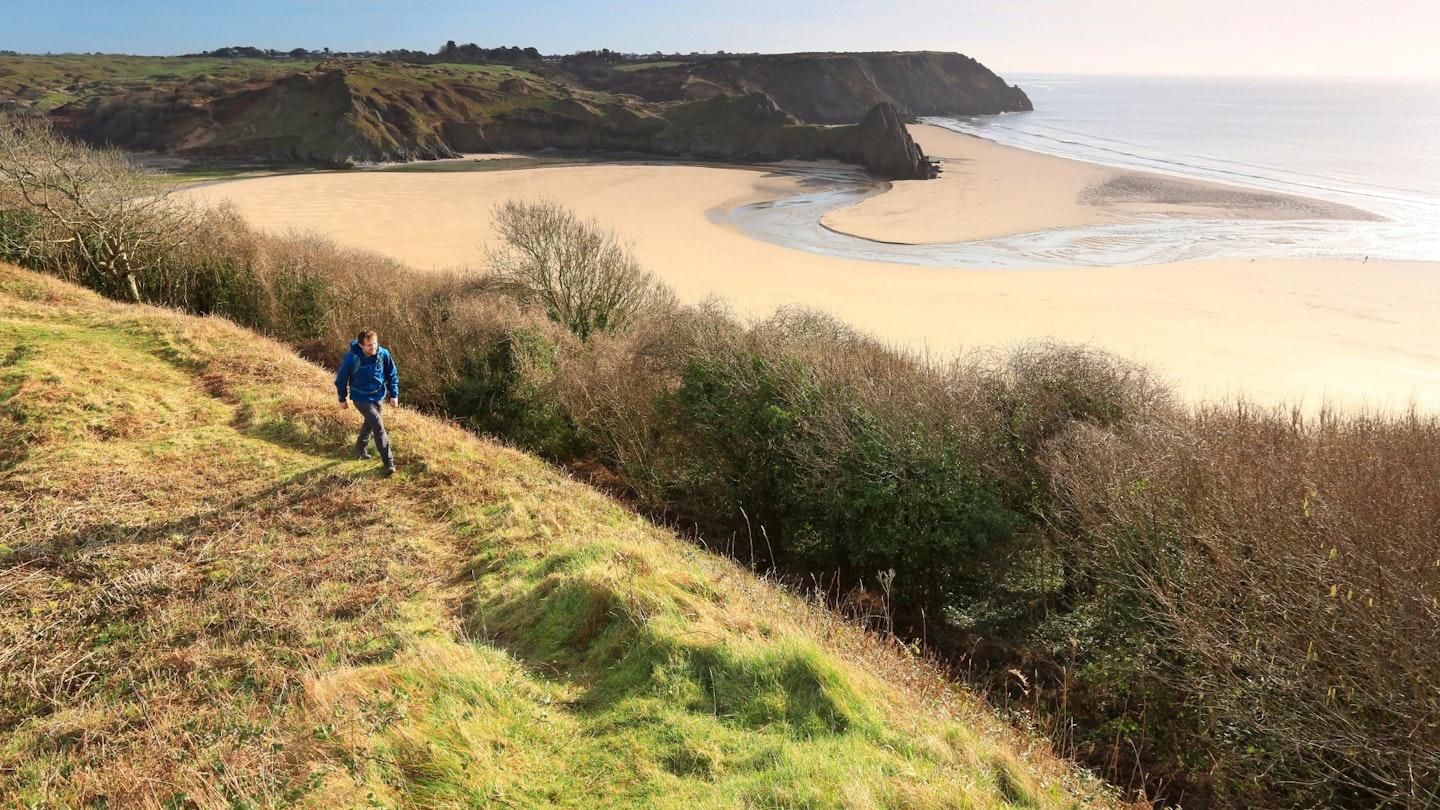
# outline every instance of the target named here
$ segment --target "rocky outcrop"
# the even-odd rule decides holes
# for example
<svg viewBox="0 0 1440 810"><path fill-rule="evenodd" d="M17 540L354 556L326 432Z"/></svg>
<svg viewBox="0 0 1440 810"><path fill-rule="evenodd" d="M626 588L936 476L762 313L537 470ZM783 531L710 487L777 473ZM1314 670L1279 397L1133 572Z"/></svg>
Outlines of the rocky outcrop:
<svg viewBox="0 0 1440 810"><path fill-rule="evenodd" d="M936 176L937 169L913 140L898 111L889 102L881 102L873 107L860 124L856 133L861 158L860 163L873 173L893 179L930 179Z"/></svg>
<svg viewBox="0 0 1440 810"><path fill-rule="evenodd" d="M391 88L362 89L364 82L355 82L347 68L332 67L287 77L270 86L258 88L252 98L236 98L215 105L215 119L224 123L210 142L201 144L196 151L213 154L220 150L266 158L332 165L359 163L398 162L459 156L445 140L437 122L415 98ZM316 121L328 122L328 126L316 126Z"/></svg>

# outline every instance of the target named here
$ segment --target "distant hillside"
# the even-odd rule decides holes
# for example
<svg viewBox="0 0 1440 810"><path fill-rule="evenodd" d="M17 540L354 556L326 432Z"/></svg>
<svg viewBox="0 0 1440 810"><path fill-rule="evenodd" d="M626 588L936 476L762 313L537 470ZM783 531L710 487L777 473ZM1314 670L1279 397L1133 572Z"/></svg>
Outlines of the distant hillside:
<svg viewBox="0 0 1440 810"><path fill-rule="evenodd" d="M222 320L112 303L43 276L0 265L0 721L0 794L17 806L72 807L916 807L1104 807L1092 783L1041 755L904 650L877 642L737 566L680 541L532 457L478 439L442 421L401 410L390 417L400 470L392 479L348 455L357 417L336 405L328 374L281 346Z"/></svg>
<svg viewBox="0 0 1440 810"><path fill-rule="evenodd" d="M158 59L139 57L0 57L0 107L17 113L48 113L63 130L90 143L163 154L338 165L448 157L464 152L553 149L747 161L830 158L862 165L901 179L928 176L928 162L914 160L913 143L874 161L875 143L857 125L877 104L891 104L898 114L881 120L898 122L915 115L976 113L1029 108L1029 100L973 60L953 54L821 55L631 64L628 68L569 73L561 67L410 63L380 60ZM906 140L903 127L880 141Z"/></svg>
<svg viewBox="0 0 1440 810"><path fill-rule="evenodd" d="M808 123L845 124L858 122L876 103L889 102L904 116L979 115L1034 109L1022 89L1007 84L978 61L957 53L924 52L920 53L806 54L741 56L720 60L663 65L616 72L605 85L612 89L659 101L709 97L715 94L761 92L773 97L780 107Z"/></svg>

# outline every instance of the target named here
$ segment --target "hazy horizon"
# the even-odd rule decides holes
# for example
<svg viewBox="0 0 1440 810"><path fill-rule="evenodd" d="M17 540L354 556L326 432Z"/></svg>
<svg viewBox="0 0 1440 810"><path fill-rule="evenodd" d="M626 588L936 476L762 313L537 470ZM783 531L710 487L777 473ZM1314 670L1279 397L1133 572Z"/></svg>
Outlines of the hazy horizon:
<svg viewBox="0 0 1440 810"><path fill-rule="evenodd" d="M0 49L30 54L97 52L169 57L236 46L289 50L379 51L401 49L435 52L449 40L489 47L520 46L554 55L606 48L624 53L781 53L811 51L957 51L973 57L1000 75L1046 73L1119 75L1403 77L1440 79L1440 5L1430 0L1385 0L1339 7L1289 0L1183 0L1163 5L1130 0L1016 0L1008 5L964 7L936 0L901 0L881 6L853 1L776 3L741 0L724 5L681 0L658 7L631 2L573 3L539 0L524 7L453 0L419 0L404 7L372 0L269 0L213 7L168 0L144 0L121 4L91 0L53 0L50 4L0 0Z"/></svg>

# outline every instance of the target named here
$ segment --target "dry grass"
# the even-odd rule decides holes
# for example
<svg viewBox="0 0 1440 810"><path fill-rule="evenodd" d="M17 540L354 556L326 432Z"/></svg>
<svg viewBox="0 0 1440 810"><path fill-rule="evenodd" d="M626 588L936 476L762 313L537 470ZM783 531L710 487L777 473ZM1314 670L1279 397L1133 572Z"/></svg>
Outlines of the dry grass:
<svg viewBox="0 0 1440 810"><path fill-rule="evenodd" d="M155 797L188 796L206 806L242 796L279 802L305 775L305 764L285 752L304 746L300 677L308 667L385 659L397 645L396 610L435 585L436 525L416 522L404 497L373 498L366 480L329 451L347 429L337 414L312 413L308 425L269 415L278 388L314 381L314 368L223 323L179 318L87 302L62 308L23 306L11 300L4 317L6 443L23 447L23 457L10 458L3 491L5 616L4 717L8 778L21 795L42 798L63 783L61 804L109 800L121 805L151 803ZM356 538L386 554L357 554Z"/></svg>
<svg viewBox="0 0 1440 810"><path fill-rule="evenodd" d="M391 420L401 471L389 480L346 456L354 418L335 407L327 375L281 346L222 322L109 303L23 270L0 271L0 463L0 793L22 806L528 806L1073 806L1107 802L1098 789L1004 726L916 657L827 617L814 606L675 539L532 458L482 441L451 426L402 410Z"/></svg>

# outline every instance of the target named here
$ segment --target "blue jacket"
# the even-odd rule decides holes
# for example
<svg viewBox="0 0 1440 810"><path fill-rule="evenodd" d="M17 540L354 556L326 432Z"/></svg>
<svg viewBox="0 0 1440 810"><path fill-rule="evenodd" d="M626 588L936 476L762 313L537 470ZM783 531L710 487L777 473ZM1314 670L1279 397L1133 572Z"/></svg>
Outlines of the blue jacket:
<svg viewBox="0 0 1440 810"><path fill-rule="evenodd" d="M373 357L365 354L358 341L352 341L350 349L344 358L336 375L335 383L340 402L344 402L347 398L359 402L378 402L388 398L398 399L399 390L397 369L388 351L381 346Z"/></svg>

